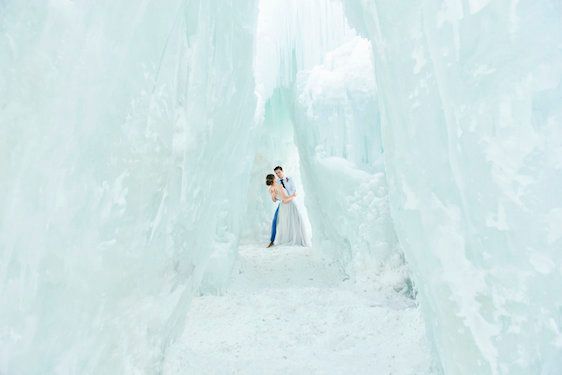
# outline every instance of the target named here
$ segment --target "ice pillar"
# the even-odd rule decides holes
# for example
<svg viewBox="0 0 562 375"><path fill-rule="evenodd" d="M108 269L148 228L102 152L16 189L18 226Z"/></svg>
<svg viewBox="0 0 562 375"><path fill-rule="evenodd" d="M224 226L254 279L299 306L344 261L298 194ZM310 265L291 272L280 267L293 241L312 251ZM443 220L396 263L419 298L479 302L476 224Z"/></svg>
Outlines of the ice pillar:
<svg viewBox="0 0 562 375"><path fill-rule="evenodd" d="M27 3L6 0L0 3L0 230L0 373L156 373L168 343L180 329L191 295L205 279L205 288L216 288L226 277L238 237L237 211L243 203L251 152L249 147L255 104L252 66L253 42L257 9L256 1L164 1L123 2L101 1L90 3L58 1Z"/></svg>
<svg viewBox="0 0 562 375"><path fill-rule="evenodd" d="M379 100L382 115L382 137L394 219L400 240L420 291L419 297L425 313L427 325L446 374L553 374L562 369L560 361L562 272L561 192L562 66L562 9L558 1L430 1L344 0L349 19L362 34L369 37L373 45Z"/></svg>

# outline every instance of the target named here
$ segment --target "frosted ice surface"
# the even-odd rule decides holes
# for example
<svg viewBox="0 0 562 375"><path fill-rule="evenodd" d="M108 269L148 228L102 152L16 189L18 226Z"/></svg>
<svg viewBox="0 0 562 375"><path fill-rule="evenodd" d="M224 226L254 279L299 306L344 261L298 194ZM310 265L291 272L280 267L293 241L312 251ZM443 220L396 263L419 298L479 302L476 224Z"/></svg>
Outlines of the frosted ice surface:
<svg viewBox="0 0 562 375"><path fill-rule="evenodd" d="M560 372L561 343L562 245L559 233L562 180L560 171L562 156L562 51L562 7L558 1L470 1L464 11L459 1L424 1L414 5L409 1L363 0L343 0L353 26L372 41L379 100L385 106L382 121L382 138L394 220L401 243L418 285L428 327L446 374L532 374Z"/></svg>
<svg viewBox="0 0 562 375"><path fill-rule="evenodd" d="M320 244L337 253L337 257L345 266L367 261L381 262L397 250L398 245L388 210L386 179L382 167L382 151L380 133L380 117L377 102L370 43L359 37L355 37L336 49L327 53L323 63L298 74L296 83L297 91L295 138L300 152L305 187L314 192L314 196L307 200L313 225L314 236Z"/></svg>
<svg viewBox="0 0 562 375"><path fill-rule="evenodd" d="M562 7L557 0L494 1L318 0L171 1L25 2L0 0L0 300L0 373L158 373L165 350L181 329L193 293L221 291L227 284L241 233L249 239L267 233L270 215L263 187L263 172L277 163L285 165L301 184L314 230L314 241L351 274L362 265L369 273L390 264L406 279L400 246L414 275L432 343L446 374L556 374L561 368L562 222L562 85Z"/></svg>
<svg viewBox="0 0 562 375"><path fill-rule="evenodd" d="M252 60L257 8L256 1L236 1L236 6L218 1L36 2L1 1L0 6L0 198L0 301L0 372L7 374L69 373L156 373L164 350L181 326L192 294L203 278L208 289L228 276L213 273L228 268L237 247L238 217L250 167L246 153L251 153L250 128L255 108ZM219 264L203 276L211 248L220 253ZM227 170L231 177L242 182L227 189L226 174L218 172Z"/></svg>
<svg viewBox="0 0 562 375"><path fill-rule="evenodd" d="M355 36L355 32L349 25L345 17L343 6L340 2L329 0L260 0L259 5L259 12L254 66L258 99L258 117L263 116L263 110L268 100L279 86L290 88L294 84L296 75L300 70L309 69L323 61L325 53L335 48Z"/></svg>

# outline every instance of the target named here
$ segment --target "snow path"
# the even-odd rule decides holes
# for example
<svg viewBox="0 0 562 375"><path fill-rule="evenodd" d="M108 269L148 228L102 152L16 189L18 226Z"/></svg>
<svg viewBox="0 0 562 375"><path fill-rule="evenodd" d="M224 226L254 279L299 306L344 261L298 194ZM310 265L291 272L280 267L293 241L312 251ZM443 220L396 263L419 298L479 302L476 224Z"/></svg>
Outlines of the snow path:
<svg viewBox="0 0 562 375"><path fill-rule="evenodd" d="M180 338L168 351L164 367L164 374L363 374L423 375L431 373L430 357L422 319L416 306L401 296L390 298L376 288L344 281L335 266L327 264L314 249L291 247L264 248L255 246L245 246L240 248L240 263L228 291L220 296L207 295L195 298L189 311L185 329Z"/></svg>

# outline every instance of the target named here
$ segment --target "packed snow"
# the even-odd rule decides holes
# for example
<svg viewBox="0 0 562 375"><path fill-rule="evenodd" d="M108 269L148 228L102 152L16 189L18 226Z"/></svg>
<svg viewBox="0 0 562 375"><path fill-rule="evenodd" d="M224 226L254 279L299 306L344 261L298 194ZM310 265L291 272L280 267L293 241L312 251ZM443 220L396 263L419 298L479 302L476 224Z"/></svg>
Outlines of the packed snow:
<svg viewBox="0 0 562 375"><path fill-rule="evenodd" d="M359 283L352 282L344 276L336 265L323 258L322 253L313 248L291 247L276 247L269 249L254 245L246 245L240 248L240 256L231 285L222 295L205 295L194 298L182 335L170 349L166 359L163 374L170 375L191 373L196 374L364 374L425 375L434 374L429 346L420 312L414 300L390 290L373 275Z"/></svg>

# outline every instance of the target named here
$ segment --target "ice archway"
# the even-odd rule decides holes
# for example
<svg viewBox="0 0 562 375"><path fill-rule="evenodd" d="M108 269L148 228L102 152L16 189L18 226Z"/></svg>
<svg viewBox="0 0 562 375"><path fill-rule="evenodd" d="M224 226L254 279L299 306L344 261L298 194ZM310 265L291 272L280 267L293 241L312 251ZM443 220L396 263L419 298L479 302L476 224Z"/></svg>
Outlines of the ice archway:
<svg viewBox="0 0 562 375"><path fill-rule="evenodd" d="M358 36L346 21L342 3L321 0L308 2L290 1L265 1L260 3L254 69L256 78L257 106L257 121L260 129L258 145L264 149L257 151L257 160L265 160L270 164L298 155L298 160L288 160L289 166L300 167L300 178L305 190L314 193L304 199L309 210L316 242L339 261L344 269L360 257L382 260L397 246L386 204L386 186L383 173L380 125L370 46L368 41ZM263 191L255 190L263 181L263 173L273 166L257 162L257 176L252 175L252 196L263 196ZM259 218L262 225L270 220L262 214L270 211L254 198L249 203L253 218ZM252 237L264 237L263 233L255 232ZM316 17L318 22L306 22Z"/></svg>
<svg viewBox="0 0 562 375"><path fill-rule="evenodd" d="M77 3L68 1L28 3L0 1L0 187L1 300L0 325L0 370L9 373L59 373L158 372L162 354L181 326L193 292L225 287L242 230L241 219L263 211L247 199L260 171L256 155L274 146L262 131L267 111L283 111L293 126L293 139L285 142L297 148L315 239L349 273L365 263L375 267L399 252L395 229L419 291L419 298L442 369L446 374L554 374L560 371L560 318L562 215L560 161L562 9L557 1L420 1L353 0L270 3L251 1L166 1ZM368 39L373 50L375 82L365 76L364 51ZM386 213L386 179L389 185L393 222ZM383 144L385 179L377 156ZM264 230L253 225L245 236Z"/></svg>

